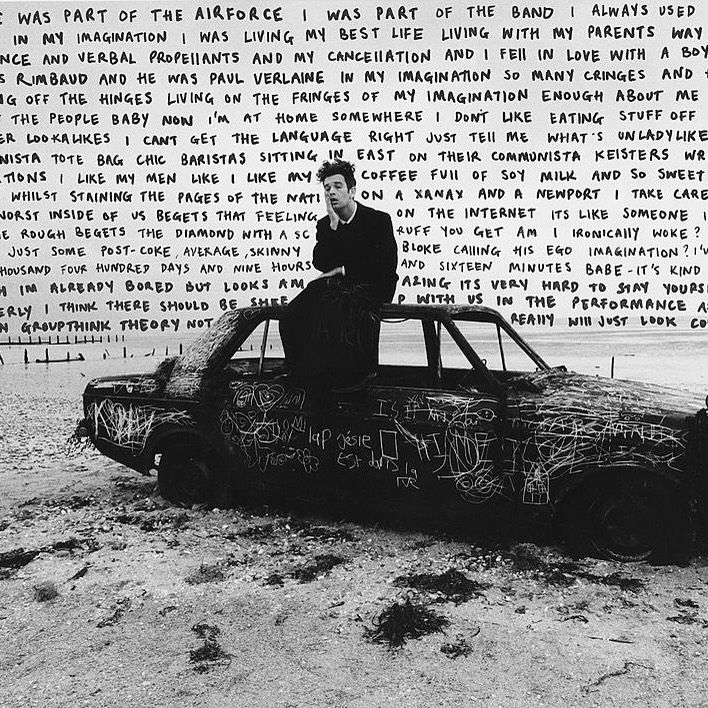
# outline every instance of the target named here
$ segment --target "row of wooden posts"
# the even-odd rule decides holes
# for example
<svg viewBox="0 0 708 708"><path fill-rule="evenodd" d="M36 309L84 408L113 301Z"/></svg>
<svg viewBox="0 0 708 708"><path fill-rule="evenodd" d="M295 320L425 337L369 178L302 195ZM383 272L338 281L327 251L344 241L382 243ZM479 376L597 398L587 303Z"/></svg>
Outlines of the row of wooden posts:
<svg viewBox="0 0 708 708"><path fill-rule="evenodd" d="M68 350L65 358L49 358L49 348L45 346L45 358L35 358L34 363L45 363L43 364L77 361L85 361L84 354L80 352L75 356L72 357ZM24 362L26 365L31 363L28 351L26 348L24 351ZM128 358L127 347L123 345L122 352L123 358ZM154 356L156 353L154 346L151 352L144 354L144 356ZM178 349L180 356L183 352L183 344L180 343ZM169 356L169 346L165 346L165 357ZM103 359L109 358L107 350L104 350ZM0 354L0 366L5 364L3 357Z"/></svg>
<svg viewBox="0 0 708 708"><path fill-rule="evenodd" d="M39 335L35 341L30 334L24 342L21 336L17 337L16 341L12 341L12 337L8 336L7 341L0 341L0 346L33 345L52 345L87 344L104 343L104 335L91 335L90 338L85 334L82 338L75 334L73 343L67 334L63 342L57 334L53 342L51 336L43 338ZM114 343L125 341L125 335L107 335L106 340L107 343L116 342Z"/></svg>

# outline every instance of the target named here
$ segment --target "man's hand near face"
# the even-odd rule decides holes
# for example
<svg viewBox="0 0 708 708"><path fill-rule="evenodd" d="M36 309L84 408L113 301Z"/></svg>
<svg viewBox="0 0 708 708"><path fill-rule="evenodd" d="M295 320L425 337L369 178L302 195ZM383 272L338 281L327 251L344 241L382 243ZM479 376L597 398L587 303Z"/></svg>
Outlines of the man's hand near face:
<svg viewBox="0 0 708 708"><path fill-rule="evenodd" d="M344 275L344 267L340 266L330 270L331 271L324 272L319 275L315 279L327 278L338 275Z"/></svg>
<svg viewBox="0 0 708 708"><path fill-rule="evenodd" d="M330 228L336 232L340 219L336 212L335 212L330 199L330 195L326 193L325 196L325 200L327 211L329 218Z"/></svg>

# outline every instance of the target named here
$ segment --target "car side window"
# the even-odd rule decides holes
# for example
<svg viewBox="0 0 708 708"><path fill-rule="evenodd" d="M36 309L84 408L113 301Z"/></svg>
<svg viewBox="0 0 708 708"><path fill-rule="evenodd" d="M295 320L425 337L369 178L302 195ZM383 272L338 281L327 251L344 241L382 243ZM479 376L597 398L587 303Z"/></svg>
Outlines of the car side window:
<svg viewBox="0 0 708 708"><path fill-rule="evenodd" d="M379 338L379 365L408 366L419 367L428 365L422 322L417 319L382 319Z"/></svg>
<svg viewBox="0 0 708 708"><path fill-rule="evenodd" d="M241 370L245 367L250 371L264 373L271 372L284 365L284 352L279 330L278 321L273 318L259 323L238 348L232 353L229 366Z"/></svg>
<svg viewBox="0 0 708 708"><path fill-rule="evenodd" d="M412 318L388 319L381 320L379 340L379 357L377 379L379 385L427 388L436 385L434 373L428 363L423 325L422 320Z"/></svg>
<svg viewBox="0 0 708 708"><path fill-rule="evenodd" d="M455 320L455 325L488 369L496 373L503 372L533 372L536 368L536 364L503 329L497 327L496 322ZM471 365L463 352L448 332L444 331L441 335L441 359L443 369L469 369Z"/></svg>

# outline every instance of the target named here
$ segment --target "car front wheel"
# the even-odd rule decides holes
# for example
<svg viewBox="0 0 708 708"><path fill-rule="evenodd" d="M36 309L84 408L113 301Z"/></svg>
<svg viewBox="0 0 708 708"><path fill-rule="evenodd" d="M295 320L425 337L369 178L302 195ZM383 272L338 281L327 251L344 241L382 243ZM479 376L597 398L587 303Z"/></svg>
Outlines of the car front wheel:
<svg viewBox="0 0 708 708"><path fill-rule="evenodd" d="M158 484L161 495L169 501L188 506L196 504L204 504L216 506L226 506L227 487L221 466L215 454L200 442L181 441L170 444L162 453L158 468Z"/></svg>
<svg viewBox="0 0 708 708"><path fill-rule="evenodd" d="M576 491L566 508L563 521L565 535L571 551L578 555L588 555L624 562L648 561L657 563L686 562L690 556L692 541L692 527L690 507L676 485L645 470L616 470L611 473L599 475L589 480Z"/></svg>

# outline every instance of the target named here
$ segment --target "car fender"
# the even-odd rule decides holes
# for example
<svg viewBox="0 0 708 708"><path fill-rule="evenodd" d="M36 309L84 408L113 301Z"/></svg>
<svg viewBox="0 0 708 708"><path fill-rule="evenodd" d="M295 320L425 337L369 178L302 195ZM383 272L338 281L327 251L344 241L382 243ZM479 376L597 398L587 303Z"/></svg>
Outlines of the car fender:
<svg viewBox="0 0 708 708"><path fill-rule="evenodd" d="M158 427L152 432L145 445L146 470L149 470L154 464L154 458L156 454L163 451L170 443L179 441L192 440L196 443L205 445L219 453L221 452L213 439L204 433L200 428L187 426L180 424L165 424Z"/></svg>
<svg viewBox="0 0 708 708"><path fill-rule="evenodd" d="M221 460L226 464L228 460L233 460L245 470L246 461L240 450L227 439L222 436L210 435L198 426L192 427L176 424L167 424L156 428L147 441L145 448L146 464L146 471L154 466L154 458L156 454L163 451L170 443L190 440L196 445L201 445L209 449Z"/></svg>
<svg viewBox="0 0 708 708"><path fill-rule="evenodd" d="M692 496L692 475L662 464L656 464L649 458L636 455L635 459L621 458L608 460L602 464L590 464L582 469L570 471L557 480L553 496L553 502L556 507L561 506L591 480L595 480L600 476L608 477L612 475L618 475L627 470L642 470L670 484L688 498Z"/></svg>

